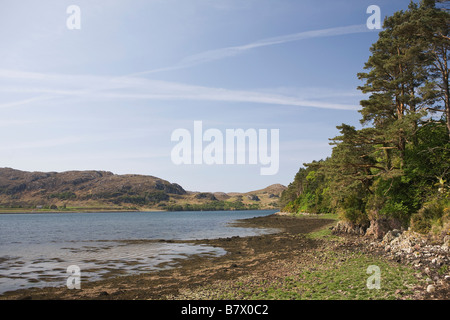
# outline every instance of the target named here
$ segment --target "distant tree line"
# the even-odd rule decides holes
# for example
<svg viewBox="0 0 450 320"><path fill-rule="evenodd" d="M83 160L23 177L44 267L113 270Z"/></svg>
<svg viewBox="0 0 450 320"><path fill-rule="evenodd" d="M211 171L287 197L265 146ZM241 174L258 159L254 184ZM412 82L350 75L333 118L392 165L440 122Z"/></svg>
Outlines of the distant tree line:
<svg viewBox="0 0 450 320"><path fill-rule="evenodd" d="M170 211L212 211L233 210L256 210L260 209L259 204L245 204L240 201L218 201L220 200L199 204L169 204L161 206L164 209Z"/></svg>

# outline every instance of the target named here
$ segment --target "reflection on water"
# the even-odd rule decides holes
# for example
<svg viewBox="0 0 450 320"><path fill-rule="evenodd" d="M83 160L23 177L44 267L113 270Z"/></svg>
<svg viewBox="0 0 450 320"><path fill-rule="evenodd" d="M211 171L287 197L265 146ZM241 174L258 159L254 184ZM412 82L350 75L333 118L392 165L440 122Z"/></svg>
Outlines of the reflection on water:
<svg viewBox="0 0 450 320"><path fill-rule="evenodd" d="M109 241L86 241L56 250L51 247L49 252L38 252L33 256L27 256L27 262L23 261L23 257L15 256L3 256L0 260L0 284L1 292L31 287L60 286L65 283L69 275L66 271L68 266L73 265L79 266L81 271L81 281L97 280L120 275L159 270L176 266L176 259L185 259L191 255L218 256L226 253L224 249L201 245L195 245L183 243L152 242L136 243L138 244Z"/></svg>

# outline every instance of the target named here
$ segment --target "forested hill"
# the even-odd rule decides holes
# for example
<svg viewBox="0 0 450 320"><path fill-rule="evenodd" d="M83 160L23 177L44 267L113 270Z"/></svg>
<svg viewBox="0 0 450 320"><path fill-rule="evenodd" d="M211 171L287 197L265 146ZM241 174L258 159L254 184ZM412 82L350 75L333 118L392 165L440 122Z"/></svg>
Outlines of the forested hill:
<svg viewBox="0 0 450 320"><path fill-rule="evenodd" d="M358 89L367 95L367 99L360 101L362 130L346 124L338 126L341 135L330 139L333 149L329 158L304 165L296 175L294 180L283 193L281 201L285 211L314 213L329 212L339 213L341 219L359 227L367 228L371 221L382 219L400 221L404 226L420 232L448 232L450 224L450 195L449 191L450 163L449 51L450 47L448 0L443 4L428 0L417 4L411 3L409 7L386 18L378 39L370 48L370 56L358 77L363 83Z"/></svg>
<svg viewBox="0 0 450 320"><path fill-rule="evenodd" d="M187 191L179 185L153 176L131 174L119 175L104 171L31 172L23 171L8 168L0 168L0 211L43 210L174 210L232 210L255 209L271 209L278 208L280 195L286 187L278 184L259 190L246 193L200 192Z"/></svg>

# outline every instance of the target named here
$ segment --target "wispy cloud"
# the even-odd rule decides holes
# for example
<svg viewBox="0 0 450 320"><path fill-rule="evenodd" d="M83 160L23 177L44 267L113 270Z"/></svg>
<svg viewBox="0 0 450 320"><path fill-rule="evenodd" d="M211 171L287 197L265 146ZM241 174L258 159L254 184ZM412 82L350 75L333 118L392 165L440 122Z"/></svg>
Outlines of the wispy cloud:
<svg viewBox="0 0 450 320"><path fill-rule="evenodd" d="M191 67L205 63L238 55L254 49L307 39L322 37L329 37L360 33L371 31L364 25L352 25L348 26L308 31L264 39L238 46L227 47L207 51L194 55L186 57L177 64L169 67L139 72L123 76L111 77L88 75L69 75L26 72L0 69L0 91L10 93L25 93L35 95L33 97L16 101L0 102L0 108L17 107L68 96L84 99L135 99L158 100L192 100L211 101L244 102L317 108L347 110L357 110L360 106L333 102L332 98L327 100L321 93L319 100L307 94L301 97L297 94L293 95L274 92L233 90L190 85L181 83L147 79L141 77L142 75Z"/></svg>
<svg viewBox="0 0 450 320"><path fill-rule="evenodd" d="M238 55L254 49L308 39L322 37L330 37L367 32L371 32L364 23L361 25L355 25L315 30L286 35L275 37L267 38L243 45L220 48L221 49L210 50L197 54L186 57L177 64L172 66L139 72L131 74L133 76L174 70L192 67L197 65Z"/></svg>
<svg viewBox="0 0 450 320"><path fill-rule="evenodd" d="M0 109L14 107L16 107L29 104L36 102L46 100L51 98L44 96L38 96L36 97L30 98L16 101L0 103Z"/></svg>
<svg viewBox="0 0 450 320"><path fill-rule="evenodd" d="M329 101L310 99L303 99L297 96L293 96L260 91L236 90L193 85L135 77L110 77L90 75L79 75L75 76L54 74L45 74L22 72L11 72L4 70L0 70L0 84L9 83L5 86L0 86L0 91L7 92L17 92L31 94L43 94L33 98L12 102L0 103L0 107L10 107L30 104L39 100L66 97L84 99L104 99L108 100L117 99L172 100L220 101L227 102L254 103L317 108L347 110L357 110L359 106L348 104L342 104Z"/></svg>
<svg viewBox="0 0 450 320"><path fill-rule="evenodd" d="M102 133L94 132L96 133L82 134L64 135L52 137L36 135L34 136L27 136L25 141L19 139L8 139L7 141L3 141L0 147L0 151L9 151L14 150L51 148L60 147L66 147L70 145L82 145L91 144L96 145L100 143L111 141L118 142L149 137L153 132L152 128L143 130L144 129L135 128L137 129L116 130L112 132L110 131ZM23 124L27 125L33 123L30 121L22 121L24 122L15 121L17 125Z"/></svg>

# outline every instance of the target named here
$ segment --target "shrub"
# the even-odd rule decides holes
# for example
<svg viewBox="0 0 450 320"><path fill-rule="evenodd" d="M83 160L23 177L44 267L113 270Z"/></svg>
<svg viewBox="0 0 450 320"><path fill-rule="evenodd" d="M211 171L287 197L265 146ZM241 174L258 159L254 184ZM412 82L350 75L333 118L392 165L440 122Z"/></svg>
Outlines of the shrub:
<svg viewBox="0 0 450 320"><path fill-rule="evenodd" d="M416 214L412 216L411 221L411 229L416 232L424 234L428 233L431 229L431 222L425 219L422 215L418 214Z"/></svg>
<svg viewBox="0 0 450 320"><path fill-rule="evenodd" d="M60 200L64 200L75 199L77 197L75 193L69 191L65 191L67 192L55 193L51 194L49 197L50 199L55 198L59 199Z"/></svg>
<svg viewBox="0 0 450 320"><path fill-rule="evenodd" d="M450 222L450 206L448 202L444 200L440 199L433 199L425 204L416 214L412 216L411 221L411 229L414 231L425 234L431 231L436 235L444 230L449 228Z"/></svg>

